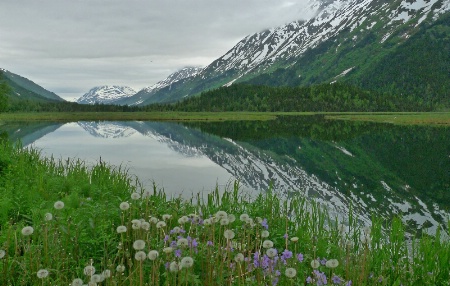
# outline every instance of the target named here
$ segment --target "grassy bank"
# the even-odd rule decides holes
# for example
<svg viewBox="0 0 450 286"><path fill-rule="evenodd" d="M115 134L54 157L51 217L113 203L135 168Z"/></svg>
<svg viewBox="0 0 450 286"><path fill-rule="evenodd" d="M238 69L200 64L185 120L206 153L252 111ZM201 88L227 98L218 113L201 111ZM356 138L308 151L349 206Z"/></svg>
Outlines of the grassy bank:
<svg viewBox="0 0 450 286"><path fill-rule="evenodd" d="M271 120L282 115L299 116L320 114L331 120L343 120L366 121L395 124L412 125L450 126L450 112L429 112L415 113L409 112L387 113L363 113L357 112L337 113L331 112L327 113L317 112L40 112L38 113L32 112L30 113L0 113L0 123L3 121L60 121L64 122L79 121L130 121L128 120L139 121L214 121L247 120Z"/></svg>
<svg viewBox="0 0 450 286"><path fill-rule="evenodd" d="M85 285L162 285L409 285L449 285L450 277L448 262L450 258L450 242L427 236L411 241L405 238L404 226L398 217L389 222L374 218L371 227L359 226L352 215L342 224L329 217L327 211L299 196L283 202L270 190L250 200L240 192L238 184L226 191L215 190L205 197L194 196L191 200L169 198L160 190L143 190L138 182L123 170L100 163L90 168L83 162L74 160L64 161L40 158L39 152L33 149L21 149L4 142L0 147L0 285Z"/></svg>

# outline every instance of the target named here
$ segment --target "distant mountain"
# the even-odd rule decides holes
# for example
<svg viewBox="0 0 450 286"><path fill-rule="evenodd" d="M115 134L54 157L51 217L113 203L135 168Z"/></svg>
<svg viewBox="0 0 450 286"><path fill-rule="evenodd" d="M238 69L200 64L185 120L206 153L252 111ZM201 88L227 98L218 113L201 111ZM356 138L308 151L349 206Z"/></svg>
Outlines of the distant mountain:
<svg viewBox="0 0 450 286"><path fill-rule="evenodd" d="M110 86L104 85L106 86L101 86L95 87L90 90L78 99L76 103L85 104L94 104L98 103L107 104L115 104L119 100L130 97L136 93L132 88L125 86Z"/></svg>
<svg viewBox="0 0 450 286"><path fill-rule="evenodd" d="M150 98L151 98L161 90L165 88L171 90L173 84L183 84L184 80L195 76L202 71L203 68L199 67L186 67L170 75L165 79L149 87L143 89L138 92L134 95L128 98L124 98L115 102L115 104L124 105L139 105ZM154 98L155 102L159 99Z"/></svg>
<svg viewBox="0 0 450 286"><path fill-rule="evenodd" d="M0 69L0 82L4 82L10 87L11 91L8 95L11 99L16 100L31 100L44 102L49 101L63 101L65 100L54 93L47 90L41 86L26 78L16 74L4 69Z"/></svg>
<svg viewBox="0 0 450 286"><path fill-rule="evenodd" d="M139 100L127 103L143 105L160 102L173 102L208 90L241 82L276 86L287 85L306 85L338 81L349 82L364 88L410 95L421 96L425 100L436 99L442 102L450 92L450 73L449 38L450 26L449 22L450 0L433 0L421 1L399 0L390 1L380 0L336 0L314 2L318 11L316 16L307 21L295 21L280 27L268 30L245 37L224 55L194 75L149 93L143 93ZM428 77L433 77L432 82L428 81ZM430 95L425 97L424 90ZM438 63L438 69L433 68Z"/></svg>

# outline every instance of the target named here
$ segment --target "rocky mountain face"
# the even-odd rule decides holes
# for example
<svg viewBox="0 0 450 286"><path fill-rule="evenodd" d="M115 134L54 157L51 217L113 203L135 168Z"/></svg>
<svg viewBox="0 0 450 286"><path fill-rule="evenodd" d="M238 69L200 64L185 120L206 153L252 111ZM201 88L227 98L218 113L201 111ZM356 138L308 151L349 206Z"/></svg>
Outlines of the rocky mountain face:
<svg viewBox="0 0 450 286"><path fill-rule="evenodd" d="M420 30L448 14L450 10L450 0L421 0L417 1L403 0L386 1L382 0L337 0L316 2L318 12L316 16L307 21L297 21L245 37L224 55L193 75L170 85L164 85L149 91L141 91L141 96L133 103L143 105L159 102L173 102L209 89L240 82L247 82L264 75L271 78L270 85L282 85L284 78L289 77L292 84L311 84L323 82L343 81L359 76L391 55L397 48L407 42ZM261 84L268 84L267 79Z"/></svg>
<svg viewBox="0 0 450 286"><path fill-rule="evenodd" d="M98 103L107 104L115 104L119 100L130 97L136 93L132 88L125 86L109 86L105 85L105 86L94 87L85 94L78 99L76 103L85 104L94 104Z"/></svg>
<svg viewBox="0 0 450 286"><path fill-rule="evenodd" d="M138 105L151 98L161 90L165 88L171 90L173 84L179 84L184 82L184 80L195 76L202 71L203 68L199 67L186 67L170 75L165 79L149 87L143 89L138 92L134 95L128 98L124 98L114 103L121 105Z"/></svg>

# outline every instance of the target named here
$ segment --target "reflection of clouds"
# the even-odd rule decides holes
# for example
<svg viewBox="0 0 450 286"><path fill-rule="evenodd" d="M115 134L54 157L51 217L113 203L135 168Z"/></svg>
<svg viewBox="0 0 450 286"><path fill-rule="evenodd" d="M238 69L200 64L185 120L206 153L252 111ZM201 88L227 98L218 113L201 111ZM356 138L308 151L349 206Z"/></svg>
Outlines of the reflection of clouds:
<svg viewBox="0 0 450 286"><path fill-rule="evenodd" d="M88 122L82 121L77 123L90 134L95 137L110 138L115 138L128 137L136 133L136 130L128 126L124 123L120 122Z"/></svg>

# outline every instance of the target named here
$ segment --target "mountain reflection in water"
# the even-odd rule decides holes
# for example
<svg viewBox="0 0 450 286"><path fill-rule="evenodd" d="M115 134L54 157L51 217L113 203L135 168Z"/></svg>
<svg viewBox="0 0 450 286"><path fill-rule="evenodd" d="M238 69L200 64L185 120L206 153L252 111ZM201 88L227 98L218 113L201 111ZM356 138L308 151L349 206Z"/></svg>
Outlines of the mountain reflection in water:
<svg viewBox="0 0 450 286"><path fill-rule="evenodd" d="M115 164L125 163L131 174L135 174L144 182L153 181L175 196L177 191L194 192L211 189L217 184L226 184L231 179L239 180L244 189L256 192L272 189L283 197L304 194L326 206L335 214L346 215L351 204L361 221L369 223L371 212L388 217L398 213L413 227L434 233L437 228L446 229L446 222L449 218L450 196L450 130L446 128L424 127L402 127L388 125L325 120L319 117L306 116L302 117L287 117L265 122L199 122L177 123L155 122L81 122L64 125L47 123L25 128L18 125L7 130L13 140L26 138L27 143L43 149L44 154L52 153L56 157L101 158L106 161L117 157ZM68 152L69 141L82 147L77 149L75 154ZM179 184L172 188L166 188L173 180ZM93 138L103 139L95 144Z"/></svg>

